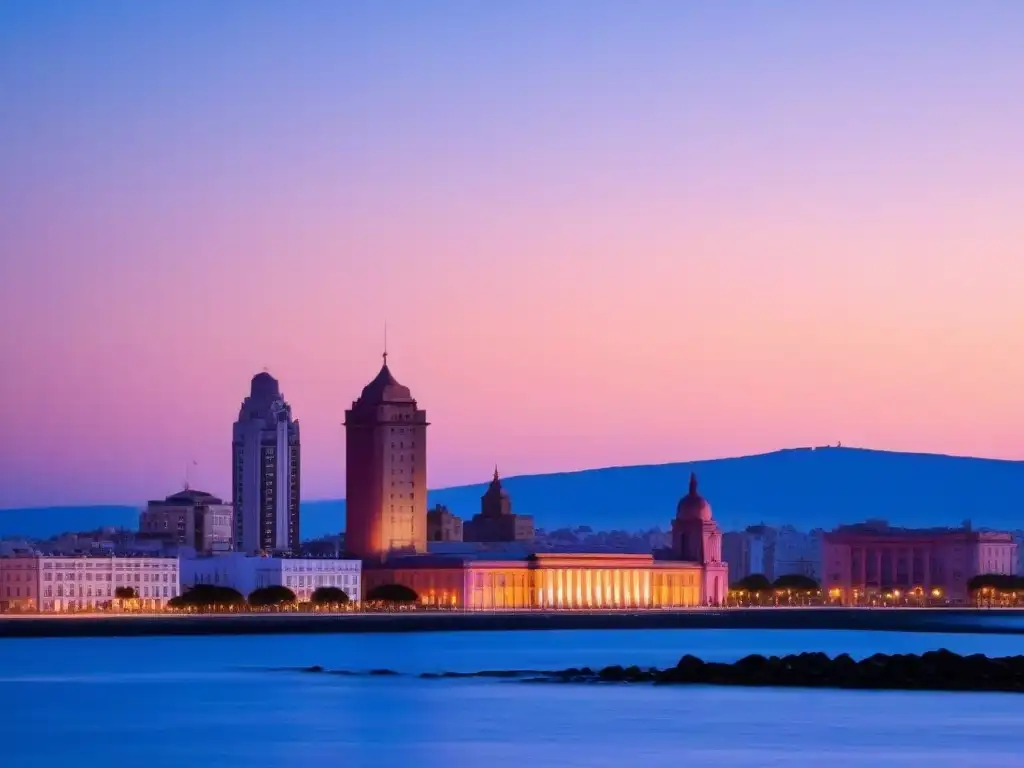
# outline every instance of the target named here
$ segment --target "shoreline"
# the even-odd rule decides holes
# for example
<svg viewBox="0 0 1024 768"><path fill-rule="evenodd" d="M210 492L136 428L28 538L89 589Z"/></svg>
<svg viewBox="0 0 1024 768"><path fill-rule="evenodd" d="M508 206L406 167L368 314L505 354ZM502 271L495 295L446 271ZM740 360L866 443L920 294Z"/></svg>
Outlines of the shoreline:
<svg viewBox="0 0 1024 768"><path fill-rule="evenodd" d="M1024 634L1024 609L951 609L763 608L751 609L697 609L673 611L615 612L542 612L534 611L485 613L459 612L446 613L298 614L52 616L0 616L0 638L103 637L155 636L370 633L469 631L661 629L708 629L851 630L935 633Z"/></svg>

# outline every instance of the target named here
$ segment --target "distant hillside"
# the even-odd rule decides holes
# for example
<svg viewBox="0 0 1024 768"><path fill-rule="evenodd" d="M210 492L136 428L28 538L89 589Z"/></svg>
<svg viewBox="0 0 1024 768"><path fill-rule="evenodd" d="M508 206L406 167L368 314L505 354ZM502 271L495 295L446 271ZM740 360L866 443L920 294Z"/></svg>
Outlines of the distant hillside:
<svg viewBox="0 0 1024 768"><path fill-rule="evenodd" d="M608 468L569 473L512 477L503 481L512 496L515 511L535 515L537 525L548 529L586 524L596 529L635 530L668 526L678 500L686 491L690 471L698 472L701 492L713 506L715 517L727 531L758 523L791 524L806 529L859 521L872 517L907 526L958 525L968 518L977 526L1016 530L1024 527L1024 462L839 448L789 449L762 455L687 463ZM82 530L108 525L136 526L137 510L127 507L89 507L0 511L0 535L44 536L67 530ZM301 532L306 539L344 529L344 501L304 502ZM431 491L429 504L443 503L459 516L468 517L477 511L486 483Z"/></svg>

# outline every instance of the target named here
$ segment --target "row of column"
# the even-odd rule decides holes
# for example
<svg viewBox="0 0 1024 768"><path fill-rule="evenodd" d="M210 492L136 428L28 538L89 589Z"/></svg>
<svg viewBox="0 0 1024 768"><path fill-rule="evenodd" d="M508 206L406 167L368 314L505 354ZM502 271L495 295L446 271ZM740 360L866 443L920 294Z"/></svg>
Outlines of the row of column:
<svg viewBox="0 0 1024 768"><path fill-rule="evenodd" d="M903 586L910 588L921 585L925 590L930 589L931 579L930 567L931 553L929 547L923 547L892 545L873 545L869 546L851 548L851 571L853 567L854 554L859 552L859 572L851 573L854 583L862 587L868 585L867 564L869 556L874 558L875 566L874 571L877 583L896 587ZM898 556L901 551L905 553L907 564L905 583L900 583L898 572ZM923 569L921 582L916 581L915 554L922 554ZM890 579L885 579L883 575L883 552L890 552Z"/></svg>
<svg viewBox="0 0 1024 768"><path fill-rule="evenodd" d="M538 572L543 582L536 587L536 603L538 607L561 608L643 607L651 605L651 571L608 569L551 569Z"/></svg>
<svg viewBox="0 0 1024 768"><path fill-rule="evenodd" d="M688 573L653 573L649 570L631 569L552 568L534 571L526 579L517 574L474 574L473 579L485 576L485 580L472 585L467 603L471 608L545 608L558 609L641 608L697 605L700 601L700 584ZM686 583L687 577L695 583Z"/></svg>

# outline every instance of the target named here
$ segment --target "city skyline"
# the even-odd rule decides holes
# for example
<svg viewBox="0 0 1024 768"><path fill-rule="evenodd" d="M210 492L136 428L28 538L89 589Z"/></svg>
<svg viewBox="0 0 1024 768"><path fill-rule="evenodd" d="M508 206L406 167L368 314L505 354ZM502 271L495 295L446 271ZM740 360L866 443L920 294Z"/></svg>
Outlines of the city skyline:
<svg viewBox="0 0 1024 768"><path fill-rule="evenodd" d="M387 320L393 368L431 414L431 488L479 482L496 462L509 475L752 454L789 446L830 444L1022 459L1024 359L1013 353L1024 317L1015 289L1024 279L1020 126L1024 60L1017 38L1024 9L1008 4L909 3L886 11L884 25L872 8L793 3L782 9L653 6L647 15L601 3L517 12L447 3L435 13L322 4L306 15L255 5L180 3L154 14L128 3L94 8L27 3L0 8L0 94L13 119L0 122L0 268L1 396L9 409L0 440L0 507L140 502L175 490L193 459L192 486L229 497L231 465L224 438L246 381L266 366L283 383L303 426L303 498L344 497L344 410L375 369Z"/></svg>

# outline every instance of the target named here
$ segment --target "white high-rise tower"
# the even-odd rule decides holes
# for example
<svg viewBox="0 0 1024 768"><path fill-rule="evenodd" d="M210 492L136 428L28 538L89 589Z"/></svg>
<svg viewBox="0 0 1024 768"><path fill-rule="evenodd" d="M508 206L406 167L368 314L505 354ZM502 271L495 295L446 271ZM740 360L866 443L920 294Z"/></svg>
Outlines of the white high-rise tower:
<svg viewBox="0 0 1024 768"><path fill-rule="evenodd" d="M266 552L297 553L299 549L300 453L299 422L292 420L291 409L281 394L278 381L264 371L252 378L250 395L243 401L238 418L233 428L233 489L235 550L248 553Z"/></svg>

